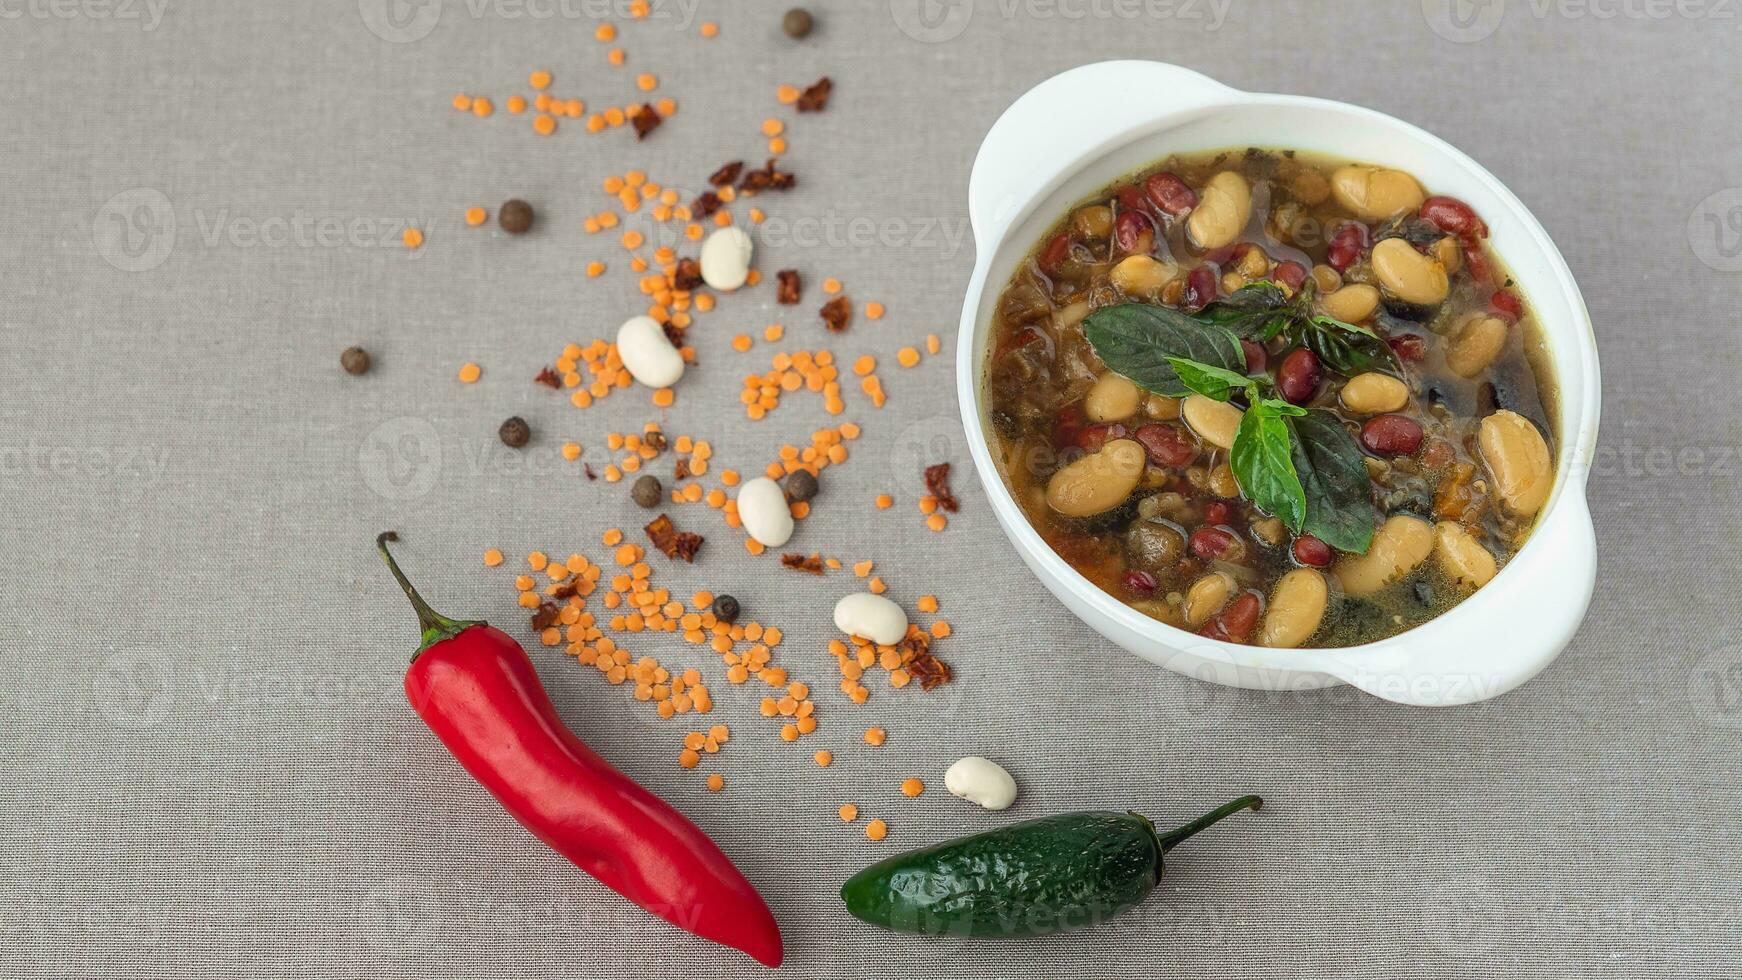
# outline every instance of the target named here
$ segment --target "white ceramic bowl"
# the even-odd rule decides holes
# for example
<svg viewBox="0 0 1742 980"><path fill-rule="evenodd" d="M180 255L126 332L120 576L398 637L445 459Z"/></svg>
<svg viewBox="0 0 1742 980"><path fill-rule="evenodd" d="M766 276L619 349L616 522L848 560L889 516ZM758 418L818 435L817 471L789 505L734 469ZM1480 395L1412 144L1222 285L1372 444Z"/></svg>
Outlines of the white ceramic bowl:
<svg viewBox="0 0 1742 980"><path fill-rule="evenodd" d="M1540 672L1568 643L1589 606L1596 569L1594 532L1585 498L1585 483L1597 436L1600 391L1597 353L1584 300L1559 251L1521 202L1487 171L1452 146L1419 128L1369 109L1320 99L1236 91L1192 71L1161 63L1117 60L1084 66L1050 78L1018 99L991 128L979 150L969 183L969 208L979 256L965 299L959 336L958 383L968 441L982 483L1003 528L1035 575L1077 616L1108 639L1141 657L1202 680L1248 688L1301 690L1347 683L1387 700L1416 705L1460 705L1503 694ZM1491 244L1518 281L1547 339L1558 391L1557 484L1529 541L1488 585L1438 618L1392 638L1348 649L1280 650L1208 640L1140 614L1079 575L1042 540L1013 499L988 450L983 400L988 334L999 293L1046 229L1070 208L1120 177L1173 153L1249 146L1299 149L1396 167L1418 176L1431 193L1449 194L1468 202L1491 228Z"/></svg>

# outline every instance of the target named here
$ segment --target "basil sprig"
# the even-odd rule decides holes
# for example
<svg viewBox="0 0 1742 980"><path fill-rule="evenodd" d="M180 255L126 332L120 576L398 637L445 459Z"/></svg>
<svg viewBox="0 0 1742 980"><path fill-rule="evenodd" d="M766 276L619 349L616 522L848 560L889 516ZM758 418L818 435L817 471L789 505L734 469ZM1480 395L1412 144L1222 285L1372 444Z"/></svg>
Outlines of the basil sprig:
<svg viewBox="0 0 1742 980"><path fill-rule="evenodd" d="M1127 303L1097 310L1084 320L1084 335L1106 366L1147 390L1177 398L1193 392L1224 403L1242 399L1247 405L1231 449L1230 464L1242 493L1258 507L1282 520L1292 532L1312 534L1338 550L1360 554L1370 547L1375 523L1371 486L1360 447L1333 412L1301 408L1278 397L1268 376L1248 376L1240 338L1263 340L1291 331L1291 338L1312 348L1334 370L1345 371L1378 353L1358 337L1369 337L1389 354L1389 345L1368 330L1309 313L1271 283L1249 285L1194 317L1169 308ZM1315 339L1333 356L1317 351Z"/></svg>
<svg viewBox="0 0 1742 980"><path fill-rule="evenodd" d="M1265 281L1248 284L1224 299L1210 303L1192 319L1225 328L1237 337L1264 343L1281 336L1292 345L1311 349L1325 366L1341 374L1350 375L1394 365L1394 354L1385 340L1367 328L1312 312L1312 283L1309 279L1292 299L1276 283Z"/></svg>

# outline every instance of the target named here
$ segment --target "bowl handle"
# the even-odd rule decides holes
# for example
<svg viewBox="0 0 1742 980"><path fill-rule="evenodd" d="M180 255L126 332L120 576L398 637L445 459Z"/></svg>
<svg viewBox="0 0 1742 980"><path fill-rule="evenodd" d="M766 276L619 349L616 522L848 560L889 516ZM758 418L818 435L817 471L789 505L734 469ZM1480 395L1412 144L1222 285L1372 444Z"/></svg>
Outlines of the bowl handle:
<svg viewBox="0 0 1742 980"><path fill-rule="evenodd" d="M1530 544L1484 590L1497 590L1479 609L1468 603L1454 608L1435 621L1435 629L1404 634L1385 649L1333 655L1326 671L1350 684L1385 700L1419 706L1449 706L1473 703L1502 695L1535 676L1566 647L1582 620L1591 600L1597 562L1594 529L1582 487L1568 487L1550 519L1533 533Z"/></svg>
<svg viewBox="0 0 1742 980"><path fill-rule="evenodd" d="M1094 63L1060 73L1032 88L1006 109L984 137L971 172L968 191L970 219L978 241L990 241L989 231L1000 226L1075 160L1094 156L1101 149L1125 140L1136 129L1155 120L1160 113L1193 108L1224 100L1235 91L1194 71L1159 62L1129 60Z"/></svg>

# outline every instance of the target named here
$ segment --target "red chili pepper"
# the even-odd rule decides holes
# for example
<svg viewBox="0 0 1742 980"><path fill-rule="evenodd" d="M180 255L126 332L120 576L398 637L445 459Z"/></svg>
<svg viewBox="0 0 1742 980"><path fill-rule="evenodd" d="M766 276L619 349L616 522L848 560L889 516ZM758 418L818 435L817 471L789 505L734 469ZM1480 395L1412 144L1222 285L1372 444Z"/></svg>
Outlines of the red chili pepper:
<svg viewBox="0 0 1742 980"><path fill-rule="evenodd" d="M578 867L644 909L696 935L742 951L771 968L780 965L784 952L777 924L762 897L718 847L688 819L606 762L562 724L524 649L508 635L480 621L457 621L434 612L405 578L385 545L398 537L390 531L377 537L377 547L417 612L423 637L404 682L412 707L461 764L523 826Z"/></svg>

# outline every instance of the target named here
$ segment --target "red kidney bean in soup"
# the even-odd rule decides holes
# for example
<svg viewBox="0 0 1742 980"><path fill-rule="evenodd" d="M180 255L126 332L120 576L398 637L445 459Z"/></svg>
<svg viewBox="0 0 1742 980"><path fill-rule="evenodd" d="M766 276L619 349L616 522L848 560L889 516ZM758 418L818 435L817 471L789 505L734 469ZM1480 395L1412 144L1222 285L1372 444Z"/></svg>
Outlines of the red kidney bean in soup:
<svg viewBox="0 0 1742 980"><path fill-rule="evenodd" d="M1427 621L1486 586L1526 541L1554 483L1554 403L1548 354L1529 304L1487 246L1488 226L1477 210L1400 170L1285 151L1251 149L1171 157L1106 189L1059 219L1017 269L996 306L986 387L991 438L1005 481L1029 520L1060 556L1102 589L1161 622L1221 640L1278 647L1341 647L1384 639Z"/></svg>

